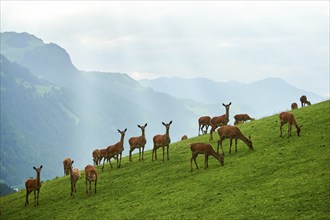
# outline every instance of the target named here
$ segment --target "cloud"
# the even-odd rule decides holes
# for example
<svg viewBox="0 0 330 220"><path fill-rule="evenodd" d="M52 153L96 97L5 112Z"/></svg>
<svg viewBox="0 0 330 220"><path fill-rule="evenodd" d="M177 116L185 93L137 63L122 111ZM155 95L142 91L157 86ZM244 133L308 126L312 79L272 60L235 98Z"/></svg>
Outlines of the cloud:
<svg viewBox="0 0 330 220"><path fill-rule="evenodd" d="M317 91L322 94L328 93L329 86L314 86L329 80L329 5L328 1L226 1L155 1L98 1L18 2L1 1L1 30L26 31L33 34L47 42L53 42L66 49L71 56L73 62L79 69L124 72L130 73L132 77L178 76L191 77L202 76L216 80L236 80L253 81L270 76L283 78L298 87ZM314 76L314 84L294 79L298 77L308 79L312 72Z"/></svg>

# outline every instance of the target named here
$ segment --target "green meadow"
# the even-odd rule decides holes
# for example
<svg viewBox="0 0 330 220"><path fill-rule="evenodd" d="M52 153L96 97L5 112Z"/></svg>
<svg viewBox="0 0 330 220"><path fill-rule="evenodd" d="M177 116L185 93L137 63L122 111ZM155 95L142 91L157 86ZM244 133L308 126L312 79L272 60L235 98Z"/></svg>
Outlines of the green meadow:
<svg viewBox="0 0 330 220"><path fill-rule="evenodd" d="M300 138L293 127L291 138L287 138L287 125L284 126L283 137L280 137L279 122L278 114L243 124L238 125L245 136L251 135L254 147L253 152L239 139L238 144L238 153L233 149L229 155L229 139L225 139L223 143L225 154L225 164L222 168L214 157L209 157L209 168L204 171L204 155L198 156L197 161L200 169L197 170L193 163L193 171L190 173L190 162L191 154L189 144L197 142L209 143L209 134L174 143L170 145L170 160L162 163L162 150L158 149L158 160L151 162L151 151L146 151L144 161L138 161L138 154L134 154L132 163L128 161L128 156L123 158L121 168L111 168L107 163L103 172L98 166L99 176L96 194L86 195L84 171L81 179L77 183L77 192L74 199L70 195L70 183L69 176L59 177L44 182L40 192L40 203L39 207L34 207L33 192L29 198L30 204L25 207L25 190L7 196L1 197L0 214L0 219L330 219L330 100L292 111L299 125L303 125ZM218 138L217 132L211 144L216 151ZM63 169L60 163L58 169ZM129 147L126 142L125 148ZM153 144L147 143L148 147Z"/></svg>

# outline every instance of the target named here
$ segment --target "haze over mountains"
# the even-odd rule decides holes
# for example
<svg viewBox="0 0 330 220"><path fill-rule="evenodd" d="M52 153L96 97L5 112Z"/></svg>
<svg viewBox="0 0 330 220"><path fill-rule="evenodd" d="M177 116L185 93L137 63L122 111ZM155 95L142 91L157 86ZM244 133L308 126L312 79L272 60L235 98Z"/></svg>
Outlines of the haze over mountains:
<svg viewBox="0 0 330 220"><path fill-rule="evenodd" d="M91 152L97 148L104 148L119 141L120 136L116 130L128 129L125 137L124 154L128 154L129 147L128 142L129 137L141 135L137 124L149 123L146 129L147 144L146 149L152 149L152 136L164 133L165 129L161 122L173 121L170 131L172 142L178 141L182 135L195 136L198 130L197 121L198 117L205 115L215 116L225 114L221 102L232 102L230 119L235 113L248 113L252 116L257 117L268 115L288 108L293 101L299 102L299 97L303 94L307 95L312 103L322 101L323 97L295 88L279 79L267 79L249 84L232 82L228 83L220 83L205 79L182 79L178 78L136 81L124 73L87 72L79 70L72 64L69 54L61 47L53 43L47 44L33 35L26 33L4 32L1 36L1 173L0 180L11 186L21 186L27 178L35 175L32 166L44 165L43 179L49 179L63 174L62 160L66 157L74 158L76 166L82 169L85 165L92 162Z"/></svg>

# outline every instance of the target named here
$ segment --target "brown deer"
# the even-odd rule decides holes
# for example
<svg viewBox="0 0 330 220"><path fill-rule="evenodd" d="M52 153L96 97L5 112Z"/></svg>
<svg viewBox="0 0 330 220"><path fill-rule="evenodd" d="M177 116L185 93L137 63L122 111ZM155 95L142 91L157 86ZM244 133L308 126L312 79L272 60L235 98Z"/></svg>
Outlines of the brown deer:
<svg viewBox="0 0 330 220"><path fill-rule="evenodd" d="M64 172L64 176L67 175L69 175L69 170L71 163L72 162L70 158L65 158L63 161Z"/></svg>
<svg viewBox="0 0 330 220"><path fill-rule="evenodd" d="M187 135L183 135L181 138L181 141L187 140L188 138L188 136Z"/></svg>
<svg viewBox="0 0 330 220"><path fill-rule="evenodd" d="M153 139L154 146L152 152L152 161L154 160L154 156L155 156L155 160L157 160L157 149L161 147L162 147L163 153L163 163L164 161L164 147L167 147L167 160L169 160L169 145L171 141L170 139L169 132L170 126L172 123L172 121L171 121L167 124L163 122L162 123L166 128L166 132L164 135L160 135L160 134L154 136Z"/></svg>
<svg viewBox="0 0 330 220"><path fill-rule="evenodd" d="M201 130L202 134L207 134L207 132L211 122L211 117L207 116L203 116L198 119L199 129L198 134L200 137L200 132ZM204 132L203 130L204 126L206 128Z"/></svg>
<svg viewBox="0 0 330 220"><path fill-rule="evenodd" d="M86 182L86 194L89 194L90 195L92 190L91 189L91 183L94 182L95 184L95 192L96 194L96 190L98 174L96 169L95 167L91 165L87 165L85 168ZM87 182L89 182L89 191L88 189Z"/></svg>
<svg viewBox="0 0 330 220"><path fill-rule="evenodd" d="M220 116L213 117L211 120L211 124L210 139L208 140L212 141L213 139L213 132L220 126L227 125L229 121L229 110L231 103L230 101L230 103L226 105L223 103L221 104L225 107L226 113L224 115Z"/></svg>
<svg viewBox="0 0 330 220"><path fill-rule="evenodd" d="M299 109L298 108L297 102L296 104L295 102L291 104L291 110Z"/></svg>
<svg viewBox="0 0 330 220"><path fill-rule="evenodd" d="M106 158L107 160L108 158L109 162L112 157L115 157L117 160L117 168L120 168L121 164L122 157L122 153L124 149L123 143L124 145L124 140L125 134L127 130L127 128L124 129L126 130L120 131L118 128L118 131L121 135L120 141L113 145L108 146L106 152L106 156L104 159L102 169L103 171L104 166L104 162ZM110 166L112 167L111 162L110 162ZM120 159L119 157L120 155Z"/></svg>
<svg viewBox="0 0 330 220"><path fill-rule="evenodd" d="M36 172L37 176L36 179L31 178L27 180L26 180L25 184L26 190L26 199L25 206L28 205L28 198L29 194L33 191L34 193L34 206L40 205L39 204L39 194L41 186L40 175L41 170L43 166L42 164L39 168L33 167L33 168Z"/></svg>
<svg viewBox="0 0 330 220"><path fill-rule="evenodd" d="M300 136L300 133L302 125L300 126L298 126L298 125L293 114L289 112L282 112L279 114L280 122L280 137L282 137L282 126L287 123L288 123L288 139L291 135L292 125L295 125L298 137Z"/></svg>
<svg viewBox="0 0 330 220"><path fill-rule="evenodd" d="M101 154L99 149L95 149L92 153L92 154L94 165L98 165L100 163L101 159Z"/></svg>
<svg viewBox="0 0 330 220"><path fill-rule="evenodd" d="M224 164L224 158L222 154L219 154L215 152L210 144L200 143L194 143L189 145L192 153L192 156L190 161L191 167L191 171L193 170L192 167L192 163L193 159L195 163L197 169L199 169L197 164L196 159L199 154L204 154L205 158L204 166L204 170L206 170L207 167L208 169L208 158L210 155L217 159L222 167Z"/></svg>
<svg viewBox="0 0 330 220"><path fill-rule="evenodd" d="M311 102L306 99L308 98L304 95L300 97L301 107L304 107L306 103L309 107L311 104Z"/></svg>
<svg viewBox="0 0 330 220"><path fill-rule="evenodd" d="M247 114L236 114L234 117L235 120L234 125L236 125L242 122L243 123L249 120L252 121L256 119L252 118Z"/></svg>
<svg viewBox="0 0 330 220"><path fill-rule="evenodd" d="M71 197L72 195L74 199L74 193L76 193L76 184L80 177L81 177L80 170L76 168L72 168L72 163L73 165L74 161L73 159L70 165L69 172L70 170L70 174L71 190Z"/></svg>
<svg viewBox="0 0 330 220"><path fill-rule="evenodd" d="M247 138L243 135L238 127L228 125L224 125L226 126L223 126L218 129L218 133L220 137L220 140L218 141L217 152L219 152L219 146L221 146L223 156L224 154L224 153L222 145L222 141L226 138L230 138L230 148L229 153L231 153L232 141L234 138L235 140L235 150L237 153L237 140L239 139L243 141L249 148L251 150L255 149L253 147L253 145L251 139L251 137Z"/></svg>
<svg viewBox="0 0 330 220"><path fill-rule="evenodd" d="M129 154L129 161L132 161L132 153L137 147L139 150L139 162L141 159L141 147L142 149L142 162L144 159L144 149L147 142L145 136L145 129L147 125L147 122L144 126L136 125L141 129L142 135L138 137L131 137L129 140L130 149Z"/></svg>

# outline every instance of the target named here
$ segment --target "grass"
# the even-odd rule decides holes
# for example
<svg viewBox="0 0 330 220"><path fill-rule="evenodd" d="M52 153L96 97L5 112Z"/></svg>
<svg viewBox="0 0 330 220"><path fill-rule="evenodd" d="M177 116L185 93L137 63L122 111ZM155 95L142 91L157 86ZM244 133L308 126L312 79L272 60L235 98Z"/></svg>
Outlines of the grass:
<svg viewBox="0 0 330 220"><path fill-rule="evenodd" d="M240 130L246 135L251 134L255 150L251 152L242 141L238 141L238 152L233 151L229 154L229 139L224 140L225 160L225 167L220 167L218 162L211 156L209 160L209 168L204 171L204 158L201 154L197 159L200 169L190 172L190 161L191 153L188 144L196 142L208 142L208 134L171 144L170 149L170 160L163 163L161 150L158 151L158 161L151 162L151 151L146 152L145 161L138 161L138 154L134 155L133 162L129 162L127 157L123 158L122 167L110 169L108 163L104 172L98 167L100 175L96 193L88 197L85 193L85 183L84 174L77 184L77 193L75 198L71 198L69 177L60 177L43 183L40 194L40 204L37 208L33 206L33 193L29 197L30 204L24 208L25 196L25 190L1 198L0 219L156 219L330 219L330 141L329 137L330 129L330 100L321 103L298 109L293 111L299 125L303 124L301 136L297 137L294 127L291 138L286 138L287 126L284 127L284 137L279 137L279 121L278 114L241 125ZM218 138L217 133L211 143L215 150ZM58 169L63 169L60 163Z"/></svg>

